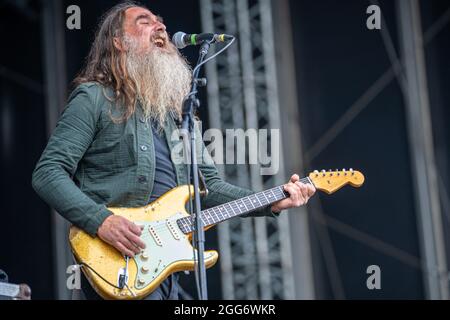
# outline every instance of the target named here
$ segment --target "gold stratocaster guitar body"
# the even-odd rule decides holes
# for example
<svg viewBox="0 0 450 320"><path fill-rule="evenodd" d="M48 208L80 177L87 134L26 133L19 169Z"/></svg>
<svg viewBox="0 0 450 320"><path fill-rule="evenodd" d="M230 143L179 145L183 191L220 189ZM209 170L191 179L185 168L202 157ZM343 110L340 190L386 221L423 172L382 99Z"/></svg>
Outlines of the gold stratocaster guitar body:
<svg viewBox="0 0 450 320"><path fill-rule="evenodd" d="M188 215L185 209L185 204L189 197L189 186L182 186L173 189L154 202L146 206L138 208L107 208L114 213L124 217L144 227L141 238L146 243L146 249L142 252L129 260L127 288L119 289L110 285L90 269L94 270L110 283L117 286L120 273L125 268L126 260L117 250L97 237L95 239L77 227L72 226L70 230L69 239L72 250L78 263L84 263L90 266L82 269L90 283L98 294L105 299L142 299L152 292L172 273L185 270L194 270L194 251L190 241L190 236L183 233L177 225L177 220ZM218 253L214 251L205 251L204 258L207 269L214 265L218 258Z"/></svg>

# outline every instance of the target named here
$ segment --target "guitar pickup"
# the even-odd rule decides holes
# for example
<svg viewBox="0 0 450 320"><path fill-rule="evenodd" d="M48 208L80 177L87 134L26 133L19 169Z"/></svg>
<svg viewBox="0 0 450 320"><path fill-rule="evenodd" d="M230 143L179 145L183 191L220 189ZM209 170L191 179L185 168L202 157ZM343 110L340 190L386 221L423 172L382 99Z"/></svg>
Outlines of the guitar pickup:
<svg viewBox="0 0 450 320"><path fill-rule="evenodd" d="M166 223L167 226L172 235L176 240L180 240L180 236L175 227L171 222L169 219Z"/></svg>
<svg viewBox="0 0 450 320"><path fill-rule="evenodd" d="M151 226L149 226L149 231L153 238L155 242L158 246L162 246L162 242L155 229Z"/></svg>

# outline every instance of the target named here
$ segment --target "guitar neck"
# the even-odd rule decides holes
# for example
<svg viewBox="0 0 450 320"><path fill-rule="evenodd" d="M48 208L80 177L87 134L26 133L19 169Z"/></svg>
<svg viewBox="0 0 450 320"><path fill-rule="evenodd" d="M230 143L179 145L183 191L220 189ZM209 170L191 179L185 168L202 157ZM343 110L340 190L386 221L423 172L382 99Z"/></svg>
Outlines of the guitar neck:
<svg viewBox="0 0 450 320"><path fill-rule="evenodd" d="M204 228L206 227L217 224L229 219L249 213L268 206L276 202L289 197L289 193L285 191L282 185L263 191L251 195L240 199L236 200L217 206L201 211L201 217ZM192 216L188 216L177 220L178 225L183 233L187 234L193 232L194 229ZM307 177L300 180L302 183L313 184L311 180Z"/></svg>

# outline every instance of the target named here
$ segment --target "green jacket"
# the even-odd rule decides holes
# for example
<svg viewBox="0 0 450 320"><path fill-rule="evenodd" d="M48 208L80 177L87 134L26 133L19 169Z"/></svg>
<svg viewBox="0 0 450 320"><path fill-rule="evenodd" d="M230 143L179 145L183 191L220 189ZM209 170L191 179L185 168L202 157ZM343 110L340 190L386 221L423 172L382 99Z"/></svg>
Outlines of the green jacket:
<svg viewBox="0 0 450 320"><path fill-rule="evenodd" d="M40 197L70 222L95 236L98 228L107 217L112 214L106 207L139 207L148 204L152 192L155 170L155 159L152 130L148 123L142 116L142 109L138 106L135 113L126 121L118 123L112 121L111 116L118 118L121 112L105 96L112 97L111 91L96 83L86 83L77 87L72 93L64 110L32 175L32 185ZM252 191L229 184L222 180L202 141L200 131L196 125L196 133L199 167L205 179L209 194L202 199L202 207L210 207L250 195ZM172 117L167 117L164 130L174 164L178 185L186 184L186 166L182 160L183 155L177 127ZM250 216L275 216L271 211L269 206L263 210L252 212Z"/></svg>

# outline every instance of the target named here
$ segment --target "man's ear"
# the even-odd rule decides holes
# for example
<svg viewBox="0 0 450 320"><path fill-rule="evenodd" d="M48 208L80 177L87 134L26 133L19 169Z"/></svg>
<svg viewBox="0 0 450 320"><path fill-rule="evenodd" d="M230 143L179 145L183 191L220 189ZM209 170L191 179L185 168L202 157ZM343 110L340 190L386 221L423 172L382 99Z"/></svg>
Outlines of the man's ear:
<svg viewBox="0 0 450 320"><path fill-rule="evenodd" d="M114 45L119 51L123 51L124 49L121 41L119 37L114 37L113 40Z"/></svg>

